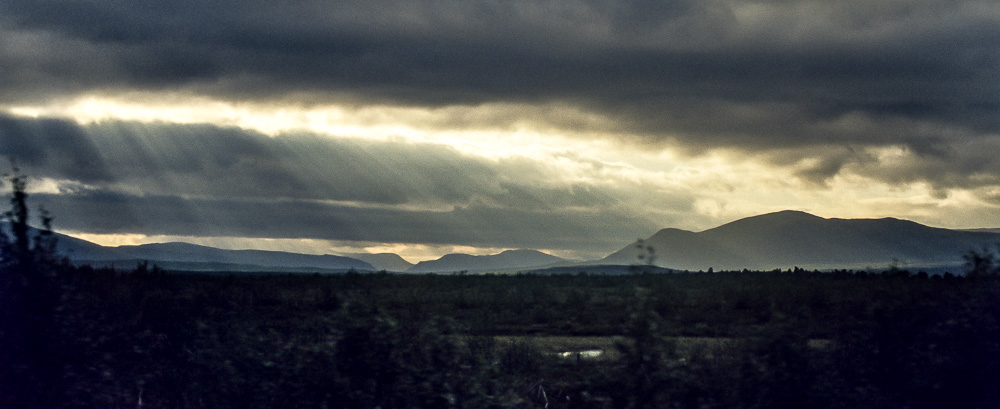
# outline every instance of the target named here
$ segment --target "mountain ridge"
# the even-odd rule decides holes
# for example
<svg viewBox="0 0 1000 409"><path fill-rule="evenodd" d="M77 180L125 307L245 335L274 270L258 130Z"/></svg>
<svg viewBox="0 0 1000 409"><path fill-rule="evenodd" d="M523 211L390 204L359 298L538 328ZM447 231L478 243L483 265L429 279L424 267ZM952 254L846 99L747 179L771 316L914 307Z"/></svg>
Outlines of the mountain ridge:
<svg viewBox="0 0 1000 409"><path fill-rule="evenodd" d="M343 253L342 256L348 257L360 260L370 264L376 269L380 271L399 272L403 272L414 266L414 265L397 254L393 253Z"/></svg>
<svg viewBox="0 0 1000 409"><path fill-rule="evenodd" d="M442 272L478 272L523 269L531 269L540 268L560 263L566 262L566 260L537 250L521 249L517 250L507 250L497 254L489 255L448 254L436 260L421 261L407 271L411 273Z"/></svg>
<svg viewBox="0 0 1000 409"><path fill-rule="evenodd" d="M57 232L57 252L78 264L90 264L100 266L133 266L137 263L147 261L152 264L167 268L195 271L221 271L227 267L241 271L322 271L359 270L376 271L375 267L368 263L354 258L327 254L318 255L266 250L245 249L241 250L231 250L183 242L151 243L138 245L104 246Z"/></svg>
<svg viewBox="0 0 1000 409"><path fill-rule="evenodd" d="M491 255L448 254L438 259L413 264L392 253L369 254L317 255L265 250L229 250L183 242L157 243L111 247L57 233L57 250L75 262L129 267L142 261L178 270L221 271L232 269L239 271L386 271L415 273L450 272L527 271L569 266L646 264L650 255L646 248L651 247L656 266L679 270L765 269L800 267L811 269L853 268L868 269L891 265L915 266L947 266L959 271L966 251L995 247L1000 241L1000 229L955 230L928 226L909 220L890 217L865 219L824 218L800 211L787 210L742 218L698 232L669 227L661 229L643 241L643 250L638 249L635 242L599 260L584 262L564 259L531 249L509 250Z"/></svg>
<svg viewBox="0 0 1000 409"><path fill-rule="evenodd" d="M899 263L915 266L961 266L964 252L1000 241L1000 234L985 232L973 232L932 227L908 220L889 217L877 219L856 219L824 218L800 211L782 211L744 218L699 232L689 232L672 228L662 229L644 241L644 245L654 247L657 266L685 270L730 269L766 269L799 267L820 269L837 268L868 268ZM602 264L638 264L640 252L633 243L600 260Z"/></svg>

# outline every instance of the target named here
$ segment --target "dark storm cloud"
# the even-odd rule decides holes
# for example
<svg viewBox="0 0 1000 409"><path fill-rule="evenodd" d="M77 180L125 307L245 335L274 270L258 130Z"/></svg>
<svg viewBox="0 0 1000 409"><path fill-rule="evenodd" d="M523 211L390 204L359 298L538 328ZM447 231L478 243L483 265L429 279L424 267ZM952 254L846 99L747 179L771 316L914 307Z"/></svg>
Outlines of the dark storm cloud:
<svg viewBox="0 0 1000 409"><path fill-rule="evenodd" d="M17 164L32 169L44 170L46 176L53 175L73 175L74 179L86 182L107 180L111 177L100 158L101 152L86 135L83 129L69 121L49 119L35 120L22 120L0 114L0 155L12 160Z"/></svg>
<svg viewBox="0 0 1000 409"><path fill-rule="evenodd" d="M251 131L205 125L175 125L109 121L85 126L59 119L32 119L0 115L0 156L9 157L35 180L52 179L58 184L59 193L36 194L35 199L57 216L57 228L99 233L126 233L352 240L393 242L477 245L493 247L546 247L605 251L644 228L641 217L619 208L620 198L628 195L628 186L599 187L581 183L543 182L552 176L542 166L521 159L487 160L469 157L442 145L381 142L329 138L306 134L289 134L270 137Z"/></svg>
<svg viewBox="0 0 1000 409"><path fill-rule="evenodd" d="M188 87L229 97L281 96L292 93L347 94L383 102L453 104L505 101L568 100L604 108L625 107L624 116L638 109L640 125L667 132L690 133L692 125L650 117L646 110L672 110L692 102L707 115L723 115L728 133L737 133L750 119L773 124L772 114L746 119L724 111L733 104L786 103L794 107L792 120L808 121L814 116L858 112L907 118L930 118L976 128L997 130L998 74L1000 31L996 14L964 10L977 2L885 2L881 7L862 2L776 2L760 13L763 23L752 24L738 15L750 3L733 1L577 1L550 3L527 1L366 1L362 2L158 1L9 1L3 6L5 30L15 39L33 35L32 52L7 51L6 88L25 87L17 81L28 76L87 89ZM86 46L69 61L59 57L74 41Z"/></svg>
<svg viewBox="0 0 1000 409"><path fill-rule="evenodd" d="M0 7L0 95L9 102L57 98L63 93L180 90L227 99L262 99L435 106L488 103L569 104L610 117L603 130L631 133L635 143L668 144L693 150L729 148L761 154L777 164L813 158L821 163L800 174L820 181L865 158L840 153L841 148L897 145L962 170L963 147L975 140L995 141L1000 130L1000 17L993 1L759 1L699 0L665 2L606 0L552 2L467 0L295 2L233 1L45 1L7 0Z"/></svg>

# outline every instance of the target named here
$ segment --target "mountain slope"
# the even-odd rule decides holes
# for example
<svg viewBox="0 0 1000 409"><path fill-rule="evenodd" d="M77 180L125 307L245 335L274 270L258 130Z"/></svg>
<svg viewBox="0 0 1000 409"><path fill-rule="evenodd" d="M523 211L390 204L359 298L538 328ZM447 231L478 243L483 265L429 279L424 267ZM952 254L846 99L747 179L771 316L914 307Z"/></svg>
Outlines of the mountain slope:
<svg viewBox="0 0 1000 409"><path fill-rule="evenodd" d="M715 260L719 263L738 265L745 264L748 260L726 248L719 246L714 242L698 233L678 229L668 228L660 231L644 241L645 246L653 248L657 266L677 266L676 262L680 260ZM594 263L598 264L617 264L621 265L640 264L647 264L648 251L637 249L638 244L634 243ZM638 259L640 255L644 256L643 260Z"/></svg>
<svg viewBox="0 0 1000 409"><path fill-rule="evenodd" d="M672 229L664 229L644 241L655 249L657 265L686 270L725 269L768 269L798 266L805 268L882 268L896 262L911 266L959 266L962 262L962 253L1000 242L1000 234L985 232L971 232L929 227L915 222L891 218L877 219L827 219L796 211L784 211L741 219L715 228L696 233ZM639 252L634 243L600 261L615 264L637 263Z"/></svg>
<svg viewBox="0 0 1000 409"><path fill-rule="evenodd" d="M163 266L175 266L179 269L187 269L203 271L240 270L265 270L270 269L279 271L290 270L301 271L305 269L344 270L352 269L374 271L375 267L363 261L347 257L331 255L317 255L261 250L230 250L185 243L162 243L107 247L58 233L57 251L77 263L88 263L100 265L116 265L129 266L140 261L146 261Z"/></svg>
<svg viewBox="0 0 1000 409"><path fill-rule="evenodd" d="M377 270L384 270L392 272L402 272L411 268L415 265L407 261L398 255L393 253L379 253L375 254L365 253L346 253L344 256L360 260L370 264Z"/></svg>
<svg viewBox="0 0 1000 409"><path fill-rule="evenodd" d="M495 255L476 256L465 254L448 254L436 260L419 262L407 271L416 273L433 272L455 272L462 271L475 272L509 270L537 268L563 262L564 259L534 250L509 250Z"/></svg>

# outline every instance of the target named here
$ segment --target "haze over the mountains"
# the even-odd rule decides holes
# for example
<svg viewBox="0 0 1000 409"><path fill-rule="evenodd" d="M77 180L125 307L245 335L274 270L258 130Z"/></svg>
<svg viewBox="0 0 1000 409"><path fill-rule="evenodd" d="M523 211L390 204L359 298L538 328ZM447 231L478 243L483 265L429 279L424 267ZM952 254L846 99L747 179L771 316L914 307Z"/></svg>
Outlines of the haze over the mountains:
<svg viewBox="0 0 1000 409"><path fill-rule="evenodd" d="M107 247L63 235L59 239L59 251L77 262L129 268L145 260L167 269L195 271L228 271L341 272L351 270L421 273L488 272L512 272L558 268L552 271L569 272L568 267L605 272L615 270L597 266L628 266L648 263L650 253L656 266L679 270L765 270L798 267L809 269L884 269L892 265L905 268L960 272L965 252L994 247L1000 243L1000 233L989 230L953 230L926 226L910 221L892 218L874 219L853 219L823 218L799 211L784 211L740 219L699 233L666 227L643 241L643 249L632 243L600 260L585 262L564 259L535 250L510 250L492 255L449 254L437 259L412 264L393 253L372 254L317 255L259 250L227 250L185 243L166 243L129 246Z"/></svg>

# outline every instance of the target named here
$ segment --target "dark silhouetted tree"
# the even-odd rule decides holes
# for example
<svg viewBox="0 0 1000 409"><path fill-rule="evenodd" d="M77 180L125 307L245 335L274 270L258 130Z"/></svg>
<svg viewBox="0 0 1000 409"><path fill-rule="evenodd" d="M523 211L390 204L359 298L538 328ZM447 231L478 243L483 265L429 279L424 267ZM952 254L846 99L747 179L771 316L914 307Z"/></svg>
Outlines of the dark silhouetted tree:
<svg viewBox="0 0 1000 409"><path fill-rule="evenodd" d="M27 204L27 177L15 166L12 173L5 178L11 187L10 210L2 213L3 226L0 230L0 407L17 407L21 408L52 407L59 401L59 385L60 373L55 355L56 335L54 313L59 300L59 285L54 277L61 266L55 251L55 239L51 229L51 217L42 209L41 228L33 234L29 222L29 210Z"/></svg>
<svg viewBox="0 0 1000 409"><path fill-rule="evenodd" d="M996 254L988 248L984 248L981 250L971 250L963 255L965 261L966 271L966 276L971 278L988 277L996 276L1000 275L1000 262L998 262Z"/></svg>

